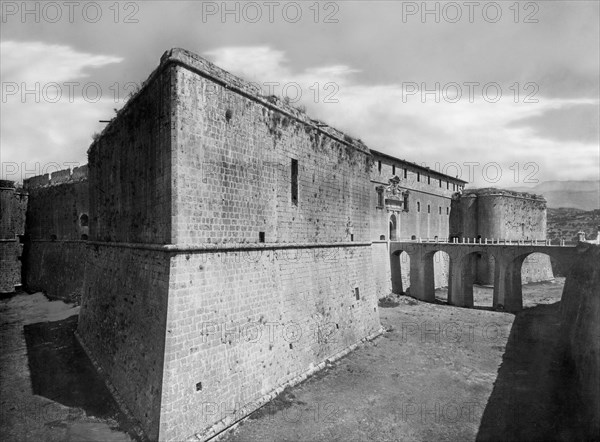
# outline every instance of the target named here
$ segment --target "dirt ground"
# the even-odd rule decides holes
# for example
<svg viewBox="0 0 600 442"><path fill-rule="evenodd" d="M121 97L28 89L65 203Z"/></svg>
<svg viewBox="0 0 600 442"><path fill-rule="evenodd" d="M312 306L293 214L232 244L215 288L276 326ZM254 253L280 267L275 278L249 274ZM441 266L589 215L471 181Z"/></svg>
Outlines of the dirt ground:
<svg viewBox="0 0 600 442"><path fill-rule="evenodd" d="M79 308L61 301L50 301L41 293L31 294L20 294L0 301L0 433L2 441L104 441L119 442L132 440L127 434L118 428L127 428L127 421L120 414L111 396L98 377L82 349L76 343L73 335L77 322Z"/></svg>
<svg viewBox="0 0 600 442"><path fill-rule="evenodd" d="M558 307L564 281L559 278L554 282L524 285L525 310L517 315L491 311L491 288L475 287L476 309L466 309L444 305L445 291L439 291L437 304L423 303L404 296L390 298L380 306L381 322L388 332L363 346L296 387L285 390L279 397L223 436L226 441L375 441L562 440L577 440L577 428L585 424L572 417L573 398L569 396L569 374L561 364L560 354L555 344L558 334ZM76 324L78 309L58 301L50 302L41 294L19 295L0 301L0 343L1 396L0 432L5 440L131 441L125 430L130 428L70 335Z"/></svg>
<svg viewBox="0 0 600 442"><path fill-rule="evenodd" d="M382 324L388 331L385 335L365 345L316 376L285 392L279 402L245 421L226 437L226 441L378 441L575 440L578 424L566 419L565 375L555 343L558 336L558 308L564 281L524 285L524 311L516 315L491 310L492 288L474 287L476 309L456 308L440 302L448 296L444 290L437 291L438 304L423 303L407 297L398 297L381 304L380 313Z"/></svg>

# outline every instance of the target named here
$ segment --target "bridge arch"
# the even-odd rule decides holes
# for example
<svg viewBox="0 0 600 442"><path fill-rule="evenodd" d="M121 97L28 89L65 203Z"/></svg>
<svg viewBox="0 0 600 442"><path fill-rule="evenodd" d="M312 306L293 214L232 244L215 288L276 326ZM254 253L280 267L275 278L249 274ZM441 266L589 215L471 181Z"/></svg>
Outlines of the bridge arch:
<svg viewBox="0 0 600 442"><path fill-rule="evenodd" d="M494 302L495 306L501 306L505 309L511 311L520 311L523 307L523 278L522 273L524 264L526 259L534 254L546 255L560 262L561 266L568 269L574 260L570 253L564 253L564 250L558 247L554 248L549 247L541 251L533 249L520 251L509 256L505 264L504 281L497 282L504 285L506 295L504 298L504 305L501 298Z"/></svg>
<svg viewBox="0 0 600 442"><path fill-rule="evenodd" d="M395 214L392 214L389 218L389 237L390 241L396 241L397 239L397 230L398 232L397 225L397 219Z"/></svg>
<svg viewBox="0 0 600 442"><path fill-rule="evenodd" d="M447 251L442 250L438 250L433 253L434 288L435 298L439 301L448 302L449 273L451 258Z"/></svg>
<svg viewBox="0 0 600 442"><path fill-rule="evenodd" d="M488 301L478 296L476 300L474 289L474 285L494 285L494 279L496 259L493 249L482 247L475 247L469 250L465 250L459 260L458 268L454 269L454 277L460 279L454 286L454 290L449 291L449 303L464 306L493 307L493 298Z"/></svg>
<svg viewBox="0 0 600 442"><path fill-rule="evenodd" d="M437 267L440 274L439 266L445 265L447 269L445 273L448 282L449 280L449 269L452 259L451 254L446 251L440 243L437 248L435 244L429 244L426 249L417 244L407 244L403 247L392 251L392 255L397 254L401 251L405 252L409 258L409 263L404 267L402 276L405 282L408 269L410 273L410 296L428 302L435 302L436 272ZM392 272L394 272L394 267L398 268L395 260L392 264ZM436 260L436 256L445 255L444 258ZM405 264L405 260L401 260L401 264ZM404 281L403 287L406 288L406 284ZM395 286L399 287L398 282ZM449 285L449 282L443 285Z"/></svg>
<svg viewBox="0 0 600 442"><path fill-rule="evenodd" d="M572 263L579 252L579 247L554 246L531 241L531 244L497 241L492 244L484 243L426 243L410 241L412 242L391 242L389 250L392 261L392 285L396 287L395 293L402 293L401 282L402 278L400 266L396 265L402 252L406 252L410 258L410 295L421 300L431 302L435 301L434 264L434 256L436 252L445 251L449 256L448 303L464 307L473 307L473 292L472 288L474 275L473 257L479 255L487 255L493 263L493 307L501 307L505 310L515 312L522 309L521 268L526 257L534 253L545 254L564 264Z"/></svg>
<svg viewBox="0 0 600 442"><path fill-rule="evenodd" d="M397 249L390 254L390 265L392 288L392 292L396 294L406 294L411 285L409 276L410 274L411 258L407 250Z"/></svg>

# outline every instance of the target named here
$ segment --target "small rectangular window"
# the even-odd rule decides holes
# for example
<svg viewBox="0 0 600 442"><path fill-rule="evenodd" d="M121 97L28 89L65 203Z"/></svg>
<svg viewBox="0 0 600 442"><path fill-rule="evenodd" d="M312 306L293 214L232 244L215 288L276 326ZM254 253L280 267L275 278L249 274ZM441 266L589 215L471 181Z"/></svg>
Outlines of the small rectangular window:
<svg viewBox="0 0 600 442"><path fill-rule="evenodd" d="M382 187L376 189L377 191L378 197L377 195L378 200L377 207L379 208L383 208L384 204L384 190Z"/></svg>
<svg viewBox="0 0 600 442"><path fill-rule="evenodd" d="M403 199L403 210L406 212L410 211L409 210L409 198L408 194L404 194Z"/></svg>
<svg viewBox="0 0 600 442"><path fill-rule="evenodd" d="M395 175L396 173L396 167L394 164L392 167L392 175Z"/></svg>
<svg viewBox="0 0 600 442"><path fill-rule="evenodd" d="M447 207L446 210L446 215L449 215L449 207Z"/></svg>
<svg viewBox="0 0 600 442"><path fill-rule="evenodd" d="M407 170L408 169L404 168L404 179L408 178L407 177Z"/></svg>
<svg viewBox="0 0 600 442"><path fill-rule="evenodd" d="M420 182L420 174L421 173L417 172L417 182Z"/></svg>
<svg viewBox="0 0 600 442"><path fill-rule="evenodd" d="M382 165L381 161L378 161L378 171L380 174L382 169Z"/></svg>
<svg viewBox="0 0 600 442"><path fill-rule="evenodd" d="M298 161L295 159L291 159L291 194L292 204L297 205L298 203Z"/></svg>
<svg viewBox="0 0 600 442"><path fill-rule="evenodd" d="M442 185L442 181L443 180L439 179L439 186L441 189Z"/></svg>
<svg viewBox="0 0 600 442"><path fill-rule="evenodd" d="M427 178L428 185L432 184L431 183L431 178L429 175Z"/></svg>
<svg viewBox="0 0 600 442"><path fill-rule="evenodd" d="M427 207L427 211L429 215L431 212L431 207L428 203Z"/></svg>
<svg viewBox="0 0 600 442"><path fill-rule="evenodd" d="M456 188L455 186L456 186L454 182L452 186L453 186L453 192L454 190L455 192Z"/></svg>
<svg viewBox="0 0 600 442"><path fill-rule="evenodd" d="M264 243L265 241L265 232L259 232L259 241L260 243Z"/></svg>
<svg viewBox="0 0 600 442"><path fill-rule="evenodd" d="M448 190L449 188L449 182L446 182L446 186Z"/></svg>

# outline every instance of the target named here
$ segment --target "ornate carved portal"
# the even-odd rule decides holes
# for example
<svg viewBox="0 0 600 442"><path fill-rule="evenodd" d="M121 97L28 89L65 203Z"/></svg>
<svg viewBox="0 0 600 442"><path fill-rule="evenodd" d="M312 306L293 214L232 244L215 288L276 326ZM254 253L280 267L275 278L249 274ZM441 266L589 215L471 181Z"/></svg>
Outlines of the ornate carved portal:
<svg viewBox="0 0 600 442"><path fill-rule="evenodd" d="M404 211L408 211L408 203L409 191L400 186L400 177L394 176L389 180L389 184L386 186L380 186L377 190L380 195L380 201L383 201L385 207L389 212Z"/></svg>

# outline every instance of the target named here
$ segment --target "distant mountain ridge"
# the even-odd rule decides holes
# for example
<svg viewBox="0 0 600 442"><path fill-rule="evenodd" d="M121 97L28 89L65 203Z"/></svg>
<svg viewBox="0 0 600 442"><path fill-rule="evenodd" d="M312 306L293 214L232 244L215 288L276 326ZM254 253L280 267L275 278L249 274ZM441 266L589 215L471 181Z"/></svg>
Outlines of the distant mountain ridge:
<svg viewBox="0 0 600 442"><path fill-rule="evenodd" d="M592 181L582 181L570 180L568 181L545 181L533 187L511 187L507 190L539 194L543 195L546 199L548 208L574 208L588 211L600 208L600 180Z"/></svg>

